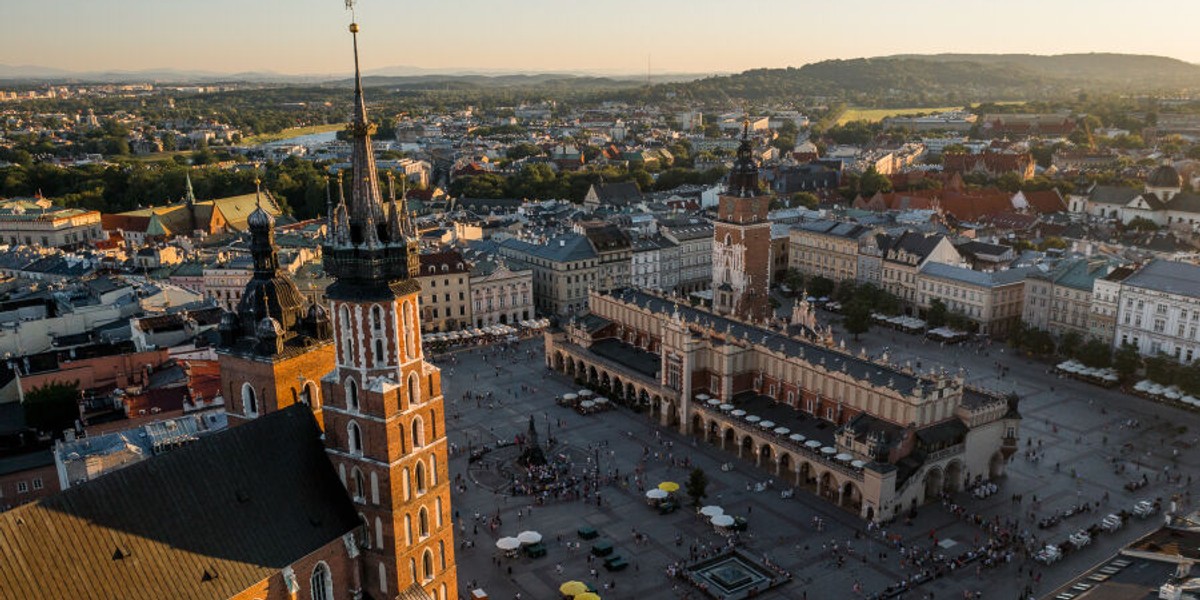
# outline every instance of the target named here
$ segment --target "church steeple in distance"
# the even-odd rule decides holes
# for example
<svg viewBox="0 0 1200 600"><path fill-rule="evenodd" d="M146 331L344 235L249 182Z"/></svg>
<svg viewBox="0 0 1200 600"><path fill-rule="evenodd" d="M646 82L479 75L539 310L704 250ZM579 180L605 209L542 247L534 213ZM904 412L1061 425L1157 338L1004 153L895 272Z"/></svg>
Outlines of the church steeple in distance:
<svg viewBox="0 0 1200 600"><path fill-rule="evenodd" d="M355 70L355 87L351 121L348 128L352 138L352 149L350 181L350 196L346 220L339 213L332 221L325 244L324 260L327 271L345 285L365 285L384 284L416 276L418 267L417 242L412 236L405 235L407 215L398 215L400 227L390 226L386 217L374 155L371 137L376 128L367 117L360 66L357 39L360 28L356 21L348 26L352 36ZM353 9L352 2L347 2L347 7Z"/></svg>
<svg viewBox="0 0 1200 600"><path fill-rule="evenodd" d="M753 155L753 149L749 135L749 118L744 121L741 142L738 148L734 165L730 172L729 178L728 195L742 197L751 197L759 195L758 184L759 167Z"/></svg>

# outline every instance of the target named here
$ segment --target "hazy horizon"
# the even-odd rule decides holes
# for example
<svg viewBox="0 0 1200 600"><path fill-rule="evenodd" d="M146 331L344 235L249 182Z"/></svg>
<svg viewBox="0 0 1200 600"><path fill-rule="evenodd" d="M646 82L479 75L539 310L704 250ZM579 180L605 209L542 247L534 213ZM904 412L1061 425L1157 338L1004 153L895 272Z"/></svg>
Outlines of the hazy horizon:
<svg viewBox="0 0 1200 600"><path fill-rule="evenodd" d="M1058 0L1052 3L1023 0L977 6L931 0L914 0L898 10L883 0L861 0L854 11L817 11L788 0L749 0L732 13L713 0L611 0L593 5L551 3L547 0L526 0L514 8L476 0L413 4L375 0L359 0L357 15L362 28L360 47L364 70L404 66L434 71L575 72L625 74L670 73L710 74L764 67L799 66L816 61L897 54L972 53L1058 54L1100 52L1160 55L1200 63L1200 47L1183 34L1155 35L1145 32L1141 20L1183 23L1200 21L1200 2L1180 6L1172 0L1148 0L1137 5L1139 15L1131 15L1128 2L1113 0ZM146 0L112 0L102 3L83 0L5 0L0 16L0 65L28 65L76 72L170 70L230 73L257 71L293 75L330 75L350 71L349 13L341 0L212 0L194 5Z"/></svg>

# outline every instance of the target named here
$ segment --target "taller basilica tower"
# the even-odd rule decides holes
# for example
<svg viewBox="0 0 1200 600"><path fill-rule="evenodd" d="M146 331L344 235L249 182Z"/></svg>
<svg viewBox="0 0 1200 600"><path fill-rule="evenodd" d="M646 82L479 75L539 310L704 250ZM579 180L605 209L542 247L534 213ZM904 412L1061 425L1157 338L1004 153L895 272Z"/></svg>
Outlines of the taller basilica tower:
<svg viewBox="0 0 1200 600"><path fill-rule="evenodd" d="M324 399L324 426L327 451L364 519L363 591L373 597L392 598L414 586L438 600L457 600L456 576L446 432L439 369L423 359L419 319L418 244L406 207L392 196L384 203L372 150L373 125L367 119L358 60L357 23L351 23L355 63L355 91L352 122L352 172L345 186L339 175L339 202L330 212L327 237L323 243L324 268L335 281L327 288L334 340L335 367L321 381ZM348 202L343 189L350 187Z"/></svg>

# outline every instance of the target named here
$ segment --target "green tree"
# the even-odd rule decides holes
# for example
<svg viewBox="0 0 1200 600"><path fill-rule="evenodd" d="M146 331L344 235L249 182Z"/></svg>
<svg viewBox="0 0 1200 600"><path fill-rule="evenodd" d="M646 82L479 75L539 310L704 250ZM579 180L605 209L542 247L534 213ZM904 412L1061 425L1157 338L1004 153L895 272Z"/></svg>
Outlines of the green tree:
<svg viewBox="0 0 1200 600"><path fill-rule="evenodd" d="M878 192L888 193L892 191L892 184L889 178L879 173L872 164L859 178L858 181L858 190L863 196L868 197L872 196Z"/></svg>
<svg viewBox="0 0 1200 600"><path fill-rule="evenodd" d="M808 285L808 293L817 298L830 296L834 292L835 283L831 280L822 276L818 276L809 280Z"/></svg>
<svg viewBox="0 0 1200 600"><path fill-rule="evenodd" d="M61 436L63 430L71 428L80 415L79 410L80 393L78 381L70 383L53 381L32 390L24 396L23 409L27 425L40 431L52 433L56 437Z"/></svg>
<svg viewBox="0 0 1200 600"><path fill-rule="evenodd" d="M1131 220L1127 225L1128 228L1140 231L1155 231L1159 229L1159 225L1144 217L1139 216Z"/></svg>
<svg viewBox="0 0 1200 600"><path fill-rule="evenodd" d="M804 289L805 279L803 273L795 269L788 269L785 274L783 282L791 292L798 293Z"/></svg>
<svg viewBox="0 0 1200 600"><path fill-rule="evenodd" d="M1174 385L1179 364L1175 359L1163 354L1147 357L1143 361L1146 378L1165 386Z"/></svg>
<svg viewBox="0 0 1200 600"><path fill-rule="evenodd" d="M812 210L817 208L820 203L820 199L814 194L810 192L797 192L791 196L789 203L789 207L802 207Z"/></svg>
<svg viewBox="0 0 1200 600"><path fill-rule="evenodd" d="M506 157L511 160L518 160L529 157L538 156L543 154L542 148L534 144L526 142L521 142L508 148L506 152Z"/></svg>
<svg viewBox="0 0 1200 600"><path fill-rule="evenodd" d="M862 333L866 333L869 329L871 324L871 308L865 301L853 301L846 307L843 322L846 331L854 336L854 340L857 341Z"/></svg>
<svg viewBox="0 0 1200 600"><path fill-rule="evenodd" d="M1109 346L1102 341L1093 338L1084 343L1076 354L1077 358L1085 365L1092 368L1107 368L1111 366L1112 362L1112 352Z"/></svg>
<svg viewBox="0 0 1200 600"><path fill-rule="evenodd" d="M1127 380L1135 376L1142 363L1142 359L1136 347L1131 344L1126 343L1116 350L1113 356L1113 367L1123 380Z"/></svg>
<svg viewBox="0 0 1200 600"><path fill-rule="evenodd" d="M1082 349L1083 341L1082 337L1077 331L1068 331L1062 336L1058 345L1063 356L1067 358L1078 358Z"/></svg>
<svg viewBox="0 0 1200 600"><path fill-rule="evenodd" d="M706 474L703 469L697 467L692 469L685 485L685 489L694 506L699 506L703 500L707 497L707 490L708 480Z"/></svg>
<svg viewBox="0 0 1200 600"><path fill-rule="evenodd" d="M936 328L941 327L946 324L948 311L947 308L942 300L935 298L930 302L930 308L926 311L925 320L930 328Z"/></svg>

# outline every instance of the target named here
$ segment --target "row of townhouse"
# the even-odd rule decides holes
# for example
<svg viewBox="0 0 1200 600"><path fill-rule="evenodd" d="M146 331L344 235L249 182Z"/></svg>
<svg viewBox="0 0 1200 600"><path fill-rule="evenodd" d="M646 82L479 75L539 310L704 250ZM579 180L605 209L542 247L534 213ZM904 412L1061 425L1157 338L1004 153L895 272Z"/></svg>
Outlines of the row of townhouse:
<svg viewBox="0 0 1200 600"><path fill-rule="evenodd" d="M534 304L539 313L547 315L563 315L572 314L586 308L588 290L607 291L631 287L683 294L709 289L711 281L713 228L709 222L679 219L660 222L655 233L632 235L612 223L586 222L577 224L572 232L560 235L541 243L511 238L501 241L494 251L532 273Z"/></svg>

